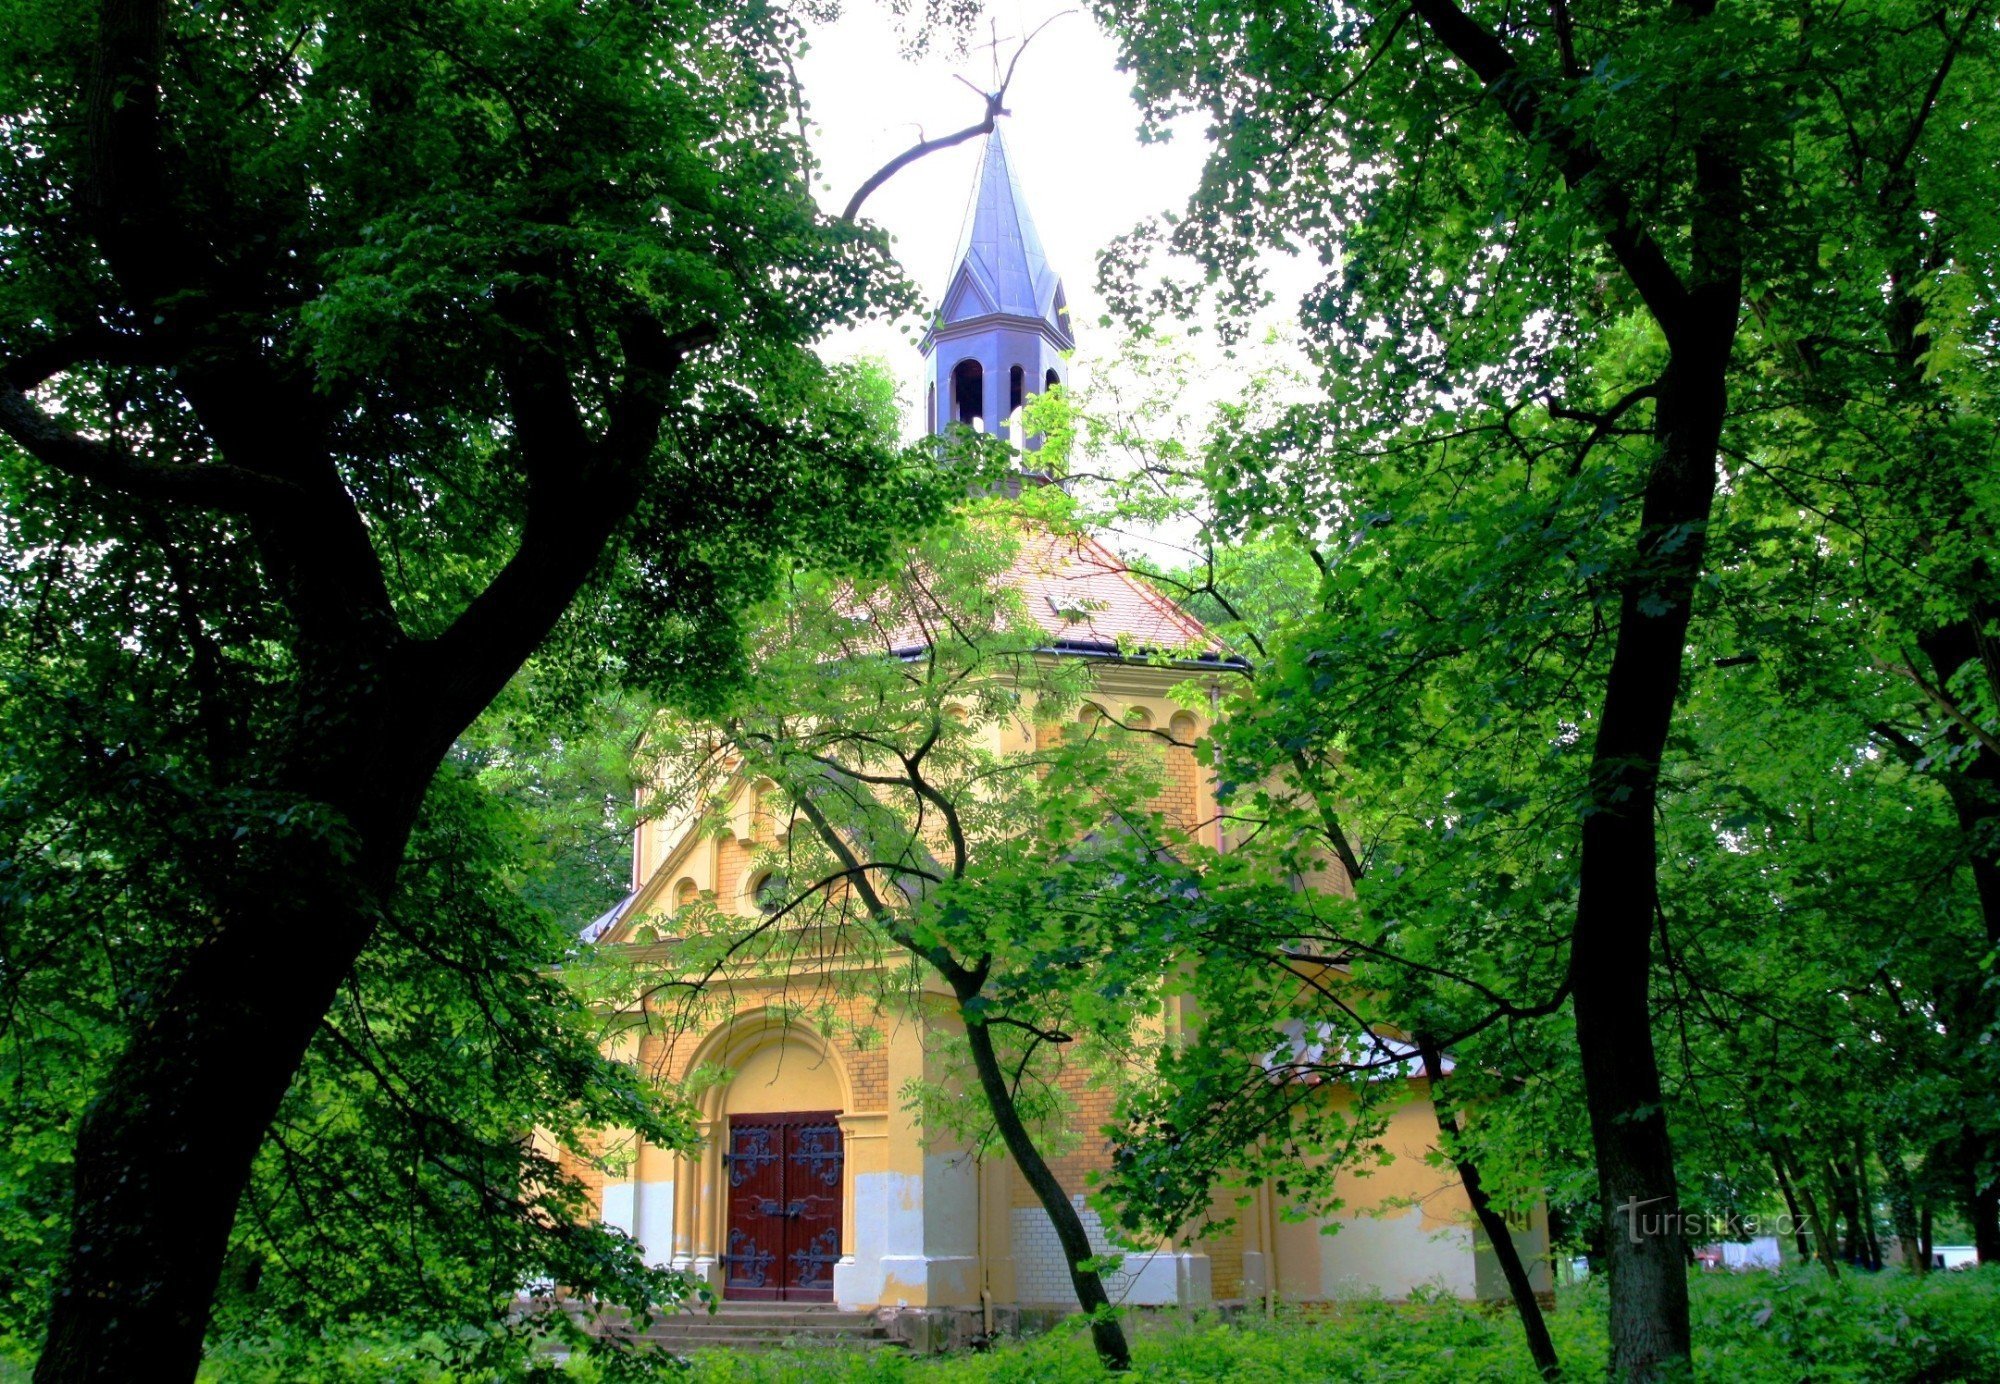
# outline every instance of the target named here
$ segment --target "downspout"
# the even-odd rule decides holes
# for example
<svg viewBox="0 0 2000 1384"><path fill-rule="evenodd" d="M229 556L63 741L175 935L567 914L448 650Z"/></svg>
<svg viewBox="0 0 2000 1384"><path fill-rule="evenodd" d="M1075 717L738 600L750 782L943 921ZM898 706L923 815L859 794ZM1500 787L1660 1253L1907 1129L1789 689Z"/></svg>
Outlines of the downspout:
<svg viewBox="0 0 2000 1384"><path fill-rule="evenodd" d="M990 1287L990 1267L985 1234L987 1213L986 1182L987 1171L983 1160L977 1160L976 1202L977 1210L976 1244L979 1260L981 1285L979 1294L982 1310L983 1332L990 1342L994 1332L994 1318L993 1299Z"/></svg>
<svg viewBox="0 0 2000 1384"><path fill-rule="evenodd" d="M1262 1188L1261 1207L1261 1222L1265 1264L1264 1315L1267 1320L1274 1319L1279 1277L1275 1203L1275 1193L1268 1183ZM1218 853L1227 852L1227 837L1221 805L1217 800L1214 826ZM1210 683L1211 717L1211 737L1220 716L1220 688L1215 682Z"/></svg>
<svg viewBox="0 0 2000 1384"><path fill-rule="evenodd" d="M1265 1281L1264 1306L1266 1320L1273 1319L1275 1312L1275 1299L1278 1282L1278 1254L1276 1230L1275 1193L1267 1182L1265 1187L1262 1207L1265 1250Z"/></svg>
<svg viewBox="0 0 2000 1384"><path fill-rule="evenodd" d="M1225 853L1227 849L1227 840L1224 825L1224 816L1212 782L1211 789L1211 798L1216 807L1214 826L1217 854ZM1211 710L1210 734L1213 740L1220 713L1220 698L1219 685L1211 681L1210 688Z"/></svg>

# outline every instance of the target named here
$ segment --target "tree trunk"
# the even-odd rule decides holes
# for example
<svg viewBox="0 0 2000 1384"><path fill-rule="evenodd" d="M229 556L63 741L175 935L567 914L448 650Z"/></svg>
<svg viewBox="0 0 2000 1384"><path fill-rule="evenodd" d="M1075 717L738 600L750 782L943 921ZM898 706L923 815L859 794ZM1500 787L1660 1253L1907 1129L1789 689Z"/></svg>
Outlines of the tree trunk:
<svg viewBox="0 0 2000 1384"><path fill-rule="evenodd" d="M1766 1144L1767 1155L1770 1159L1792 1228L1796 1250L1801 1262L1811 1257L1799 1200L1787 1170L1775 1150Z"/></svg>
<svg viewBox="0 0 2000 1384"><path fill-rule="evenodd" d="M1967 860L1980 904L1988 950L2000 947L2000 758L1982 744L1972 751L1970 766L1943 778L1966 846ZM2000 1173L1980 1174L1982 1160L1990 1170L2000 1166L2000 1148L1992 1130L1966 1129L1960 1154L1966 1186L1965 1209L1981 1264L2000 1263ZM1991 1066L1979 1044L1997 1020L1992 988L1977 962L1960 980L1950 1029L1970 1050L1960 1063L1973 1089L1968 1093L1975 1110L1986 1095L1986 1074ZM1979 648L1962 625L1919 641L1940 684L1946 683ZM1950 737L1963 744L1963 735Z"/></svg>
<svg viewBox="0 0 2000 1384"><path fill-rule="evenodd" d="M1840 1258L1851 1267L1865 1266L1866 1256L1861 1236L1857 1199L1852 1180L1842 1165L1829 1156L1822 1165L1830 1202L1838 1219L1840 1230Z"/></svg>
<svg viewBox="0 0 2000 1384"><path fill-rule="evenodd" d="M1812 1192L1810 1180L1803 1176L1787 1151L1782 1160L1793 1166L1793 1181L1805 1209L1807 1219L1811 1227L1813 1251L1831 1278L1839 1279L1838 1255L1834 1235L1836 1228L1830 1219L1822 1215L1818 1200Z"/></svg>
<svg viewBox="0 0 2000 1384"><path fill-rule="evenodd" d="M1920 1274L1928 1271L1929 1261L1924 1253L1912 1180L1904 1163L1900 1145L1892 1133L1885 1129L1878 1136L1877 1154L1883 1164L1888 1212L1906 1271Z"/></svg>
<svg viewBox="0 0 2000 1384"><path fill-rule="evenodd" d="M1682 339L1663 378L1657 416L1662 448L1645 485L1635 569L1626 580L1591 766L1590 798L1583 823L1579 894L1572 956L1574 1011L1606 1226L1611 1295L1612 1374L1628 1380L1652 1380L1687 1371L1691 1354L1685 1244L1679 1217L1678 1191L1650 1014L1651 943L1658 911L1656 817L1659 770L1681 678L1684 645L1715 486L1715 457L1726 407L1725 375L1735 321L1734 293L1725 304L1711 303L1706 342Z"/></svg>
<svg viewBox="0 0 2000 1384"><path fill-rule="evenodd" d="M1876 1223L1874 1196L1867 1164L1868 1154L1863 1135L1857 1131L1854 1141L1856 1189L1867 1267L1872 1271L1879 1271L1885 1266Z"/></svg>
<svg viewBox="0 0 2000 1384"><path fill-rule="evenodd" d="M84 1116L77 1136L70 1249L53 1300L45 1344L34 1375L37 1384L193 1379L197 1373L214 1293L237 1210L256 1155L324 1014L377 924L433 764L401 774L405 791L384 796L380 780L367 791L388 810L353 835L246 842L250 865L238 879L213 931L145 1007L106 1082ZM358 746L348 762L359 765L372 758Z"/></svg>
<svg viewBox="0 0 2000 1384"><path fill-rule="evenodd" d="M514 645L461 651L454 682L439 676L429 647L407 644L390 647L364 640L337 646L301 640L300 677L289 743L272 754L264 786L311 808L318 831L288 825L228 843L236 868L209 937L178 963L131 1023L131 1036L77 1130L69 1249L53 1300L35 1384L194 1379L235 1214L264 1138L327 1010L382 917L426 790L449 747L519 663ZM523 618L511 634L532 643L536 621Z"/></svg>
<svg viewBox="0 0 2000 1384"><path fill-rule="evenodd" d="M1109 1371L1124 1371L1130 1368L1130 1350L1121 1324L1113 1313L1099 1274L1083 1265L1095 1256L1079 1214L1040 1152L1020 1116L993 1045L990 1031L975 1013L968 1014L965 1006L979 994L955 986L977 1075L1005 1145L1051 1221L1061 1245L1074 1289L1083 1310L1091 1315L1093 1341L1100 1360Z"/></svg>
<svg viewBox="0 0 2000 1384"><path fill-rule="evenodd" d="M1979 1264L1986 1265L2000 1263L2000 1187L1989 1177L1982 1179L1974 1169L1974 1184L1967 1207Z"/></svg>
<svg viewBox="0 0 2000 1384"><path fill-rule="evenodd" d="M1444 1149L1453 1162L1474 1212L1491 1245L1520 1318L1531 1356L1544 1379L1560 1379L1562 1369L1528 1273L1504 1218L1492 1205L1475 1162L1464 1150L1458 1118L1443 1088L1442 1055L1433 1041L1421 1035L1417 1040Z"/></svg>

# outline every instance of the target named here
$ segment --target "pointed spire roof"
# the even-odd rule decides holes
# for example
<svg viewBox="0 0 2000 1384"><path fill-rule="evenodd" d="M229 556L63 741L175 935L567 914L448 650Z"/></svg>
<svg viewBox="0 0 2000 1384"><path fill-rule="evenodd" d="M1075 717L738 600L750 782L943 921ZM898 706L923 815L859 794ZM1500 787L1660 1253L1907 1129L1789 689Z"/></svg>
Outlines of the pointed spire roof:
<svg viewBox="0 0 2000 1384"><path fill-rule="evenodd" d="M953 262L953 268L932 335L957 324L993 316L1040 319L1065 349L1073 344L1061 278L1050 265L1032 218L998 124L986 139L979 177Z"/></svg>

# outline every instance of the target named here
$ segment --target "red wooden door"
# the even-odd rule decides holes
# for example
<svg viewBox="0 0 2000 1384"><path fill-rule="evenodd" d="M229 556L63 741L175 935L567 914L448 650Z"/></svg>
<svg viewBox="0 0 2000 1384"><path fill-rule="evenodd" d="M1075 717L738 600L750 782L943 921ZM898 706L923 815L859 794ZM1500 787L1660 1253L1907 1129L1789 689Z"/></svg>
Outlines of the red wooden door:
<svg viewBox="0 0 2000 1384"><path fill-rule="evenodd" d="M832 1301L832 1268L839 1258L842 1227L844 1148L836 1114L831 1111L731 1116L727 1164L729 1185L727 1242L724 1256L724 1298L737 1300Z"/></svg>

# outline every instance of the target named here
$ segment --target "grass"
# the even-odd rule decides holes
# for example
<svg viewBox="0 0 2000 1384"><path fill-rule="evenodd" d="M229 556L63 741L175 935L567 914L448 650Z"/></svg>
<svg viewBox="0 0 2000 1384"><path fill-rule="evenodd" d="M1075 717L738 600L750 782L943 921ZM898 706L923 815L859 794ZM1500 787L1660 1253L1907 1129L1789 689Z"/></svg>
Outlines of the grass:
<svg viewBox="0 0 2000 1384"><path fill-rule="evenodd" d="M1785 1275L1703 1275L1693 1281L1697 1377L1704 1379L1877 1384L1993 1384L2000 1379L2000 1269L1919 1279L1893 1273L1831 1281L1817 1270ZM1512 1312L1441 1300L1414 1304L1358 1303L1319 1313L1290 1312L1232 1327L1212 1317L1144 1323L1134 1336L1135 1374L1146 1381L1241 1381L1245 1384L1461 1383L1532 1384L1537 1379ZM1103 1378L1084 1335L1067 1330L981 1355L929 1361L886 1356L833 1358L709 1355L695 1360L691 1384L862 1384L868 1380L914 1384L1058 1384ZM1608 1349L1602 1288L1567 1290L1549 1323L1568 1380L1603 1379Z"/></svg>
<svg viewBox="0 0 2000 1384"><path fill-rule="evenodd" d="M1830 1281L1816 1269L1783 1274L1703 1274L1692 1280L1697 1378L1720 1381L1792 1381L1802 1384L2000 1384L2000 1268L1915 1278L1895 1272ZM1135 1378L1147 1381L1241 1381L1245 1384L1460 1384L1467 1381L1533 1384L1536 1378L1511 1311L1438 1300L1403 1304L1359 1301L1320 1311L1283 1311L1272 1321L1253 1316L1233 1326L1210 1314L1187 1317L1133 1316ZM836 1350L761 1355L703 1352L680 1377L688 1384L1077 1384L1104 1379L1084 1334L1073 1326L982 1354L935 1358ZM205 1384L479 1384L524 1376L454 1373L436 1363L435 1341L377 1335L301 1351L299 1341L232 1342L213 1349L201 1378ZM1602 1380L1607 1353L1603 1289L1589 1286L1566 1290L1549 1323L1569 1380ZM18 1346L0 1339L0 1384L26 1380L29 1357ZM537 1376L553 1384L604 1384L599 1368L579 1361L569 1369Z"/></svg>

